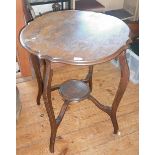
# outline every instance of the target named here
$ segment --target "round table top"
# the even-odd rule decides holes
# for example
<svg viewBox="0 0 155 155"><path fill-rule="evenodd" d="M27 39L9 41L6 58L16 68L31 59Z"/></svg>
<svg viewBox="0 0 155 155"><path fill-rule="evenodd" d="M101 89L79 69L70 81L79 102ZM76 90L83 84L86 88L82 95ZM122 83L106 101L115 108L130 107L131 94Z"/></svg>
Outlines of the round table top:
<svg viewBox="0 0 155 155"><path fill-rule="evenodd" d="M126 47L126 43L129 38L129 33L130 31L128 27L124 22L117 18L112 16L106 15L102 13L97 13L89 11L66 10L68 11L60 11L56 12L48 13L39 17L38 17L28 24L21 32L20 38L22 45L32 53L39 56L41 58L45 58L50 60L53 62L59 62L68 64L79 65L91 65L107 61L115 57L121 53L124 49Z"/></svg>

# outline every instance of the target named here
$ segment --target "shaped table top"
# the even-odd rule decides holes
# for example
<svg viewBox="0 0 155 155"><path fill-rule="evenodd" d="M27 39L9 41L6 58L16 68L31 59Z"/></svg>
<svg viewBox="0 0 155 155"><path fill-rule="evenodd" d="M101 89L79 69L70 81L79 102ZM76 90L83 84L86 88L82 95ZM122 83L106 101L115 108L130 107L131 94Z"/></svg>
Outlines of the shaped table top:
<svg viewBox="0 0 155 155"><path fill-rule="evenodd" d="M121 53L126 47L126 43L129 39L129 34L130 30L126 24L118 18L100 13L97 13L89 11L68 10L66 11L61 11L49 13L36 18L36 19L28 24L21 32L20 38L22 45L32 53L39 56L41 58L45 58L50 60L53 62L59 62L68 64L79 65L91 65L107 61L115 57Z"/></svg>

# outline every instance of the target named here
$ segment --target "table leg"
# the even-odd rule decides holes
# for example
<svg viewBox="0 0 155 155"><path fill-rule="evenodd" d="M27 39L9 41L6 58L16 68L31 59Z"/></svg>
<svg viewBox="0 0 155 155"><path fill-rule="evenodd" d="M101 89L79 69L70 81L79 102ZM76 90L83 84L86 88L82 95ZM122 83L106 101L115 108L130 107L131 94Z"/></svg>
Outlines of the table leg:
<svg viewBox="0 0 155 155"><path fill-rule="evenodd" d="M31 54L30 57L34 70L36 77L38 85L38 91L37 100L37 104L40 105L40 102L41 96L43 92L43 82L41 73L40 66L39 58L35 55Z"/></svg>
<svg viewBox="0 0 155 155"><path fill-rule="evenodd" d="M126 60L126 56L125 54L126 52L125 51L121 53L118 58L119 60L121 71L121 78L119 84L118 89L115 96L112 106L111 113L110 117L114 128L114 134L118 134L117 133L119 129L116 116L117 109L124 93L126 89L129 79L129 70L128 65Z"/></svg>
<svg viewBox="0 0 155 155"><path fill-rule="evenodd" d="M93 70L93 66L89 66L89 73L88 71L89 83L90 91L92 91L92 78Z"/></svg>
<svg viewBox="0 0 155 155"><path fill-rule="evenodd" d="M93 70L93 66L89 66L89 70L87 75L85 79L83 80L82 81L89 84L90 91L92 91L92 78Z"/></svg>
<svg viewBox="0 0 155 155"><path fill-rule="evenodd" d="M118 89L115 96L113 103L111 107L110 106L106 106L103 104L102 104L96 99L91 95L89 95L88 99L92 101L98 108L105 112L110 116L114 129L114 134L117 134L118 132L119 127L118 126L116 115L117 109L121 100L122 97L126 89L129 79L129 70L128 65L126 59L125 51L121 53L119 57L119 61L121 70L121 78L119 84Z"/></svg>
<svg viewBox="0 0 155 155"><path fill-rule="evenodd" d="M45 71L44 84L43 97L47 113L48 113L49 121L50 121L51 131L50 146L50 150L53 154L54 150L54 146L56 134L56 122L54 113L52 105L51 96L51 83L53 74L53 70L51 70L51 62L47 60L45 60L46 72Z"/></svg>
<svg viewBox="0 0 155 155"><path fill-rule="evenodd" d="M51 97L51 83L53 74L53 70L51 70L51 62L47 60L45 60L45 64L46 70L45 68L44 84L43 96L46 109L48 115L51 128L51 132L50 145L50 149L51 153L54 153L54 147L56 135L58 127L60 124L63 118L68 106L69 102L70 101L64 101L64 103L61 108L59 115L58 115L56 119L55 116L52 104Z"/></svg>

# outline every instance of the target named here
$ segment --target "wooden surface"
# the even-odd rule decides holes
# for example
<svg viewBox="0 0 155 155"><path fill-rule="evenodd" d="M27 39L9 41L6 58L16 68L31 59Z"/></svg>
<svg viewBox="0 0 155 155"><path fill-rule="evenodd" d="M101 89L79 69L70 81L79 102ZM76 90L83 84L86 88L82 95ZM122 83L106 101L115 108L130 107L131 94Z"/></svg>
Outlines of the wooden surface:
<svg viewBox="0 0 155 155"><path fill-rule="evenodd" d="M19 40L19 35L21 30L24 26L25 24L24 15L23 11L22 0L16 0L16 45L17 55L18 61L20 68L21 75L24 77L31 76L31 69L29 59L29 55L26 49L23 48Z"/></svg>
<svg viewBox="0 0 155 155"><path fill-rule="evenodd" d="M22 30L21 37L21 44L31 52L39 56L39 58L44 58L50 60L54 62L62 62L68 64L80 65L95 64L107 61L113 58L121 53L126 48L126 43L129 38L129 28L124 22L117 18L100 13L98 13L87 11L68 10L64 11L48 13L42 16L37 18L33 21L26 27Z"/></svg>
<svg viewBox="0 0 155 155"><path fill-rule="evenodd" d="M58 130L56 141L55 150L55 155L125 155L138 155L138 127L138 85L135 85L129 82L127 89L125 93L118 109L117 116L121 134L121 136L113 135L113 128L110 119L108 115L97 108L94 104L87 100L83 101L79 103L70 105ZM18 88L19 88L22 105L22 109L21 114L18 121L17 128L17 155L52 155L49 151L50 126L44 104L42 99L40 107L36 105L37 88L37 84L35 80L17 84ZM94 67L93 85L94 85L92 94L100 101L104 101L106 103L112 104L113 99L117 89L120 78L120 71L113 66L109 63L105 63L102 65L98 65ZM71 77L75 79L77 78L79 79L84 78L87 72L88 68L86 67L75 67L67 65L62 69L54 70L54 74L53 81L56 84L63 82ZM62 99L57 91L52 92L52 99L53 101L55 114L58 115L60 108L63 103Z"/></svg>
<svg viewBox="0 0 155 155"><path fill-rule="evenodd" d="M131 38L134 39L138 37L139 37L139 22L133 22L135 21L131 22L127 23L127 24L129 27L131 31Z"/></svg>

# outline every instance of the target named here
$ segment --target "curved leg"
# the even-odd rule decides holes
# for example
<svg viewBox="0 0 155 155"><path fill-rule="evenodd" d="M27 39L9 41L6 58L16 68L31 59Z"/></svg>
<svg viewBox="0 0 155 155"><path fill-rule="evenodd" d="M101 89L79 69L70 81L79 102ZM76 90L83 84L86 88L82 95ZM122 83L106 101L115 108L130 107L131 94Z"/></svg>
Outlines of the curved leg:
<svg viewBox="0 0 155 155"><path fill-rule="evenodd" d="M92 90L92 78L93 70L93 66L89 66L89 70L87 75L85 79L81 81L88 83L89 83L89 87L91 92Z"/></svg>
<svg viewBox="0 0 155 155"><path fill-rule="evenodd" d="M48 114L49 119L51 128L51 132L50 145L50 150L53 154L54 150L54 147L56 134L57 128L55 117L52 105L51 96L51 83L53 72L53 70L51 70L51 65L50 61L46 60L45 59L46 66L45 64L46 68L46 71L44 79L44 85L43 96L46 109L46 110Z"/></svg>
<svg viewBox="0 0 155 155"><path fill-rule="evenodd" d="M64 101L64 104L63 104L59 114L57 118L55 118L54 112L51 99L51 83L53 74L53 70L51 70L51 62L47 60L45 60L45 68L44 83L43 96L46 109L46 111L47 111L50 123L51 130L50 145L50 152L53 153L54 153L54 147L56 135L58 127L60 124L63 118L68 106L69 102L70 101Z"/></svg>
<svg viewBox="0 0 155 155"><path fill-rule="evenodd" d="M119 60L121 71L121 78L119 84L118 89L115 96L112 106L111 113L110 117L114 128L114 134L118 134L117 133L119 129L116 116L117 109L121 100L122 97L126 89L129 79L129 70L128 65L126 59L125 51L123 51L119 56L118 58Z"/></svg>
<svg viewBox="0 0 155 155"><path fill-rule="evenodd" d="M114 132L112 133L117 134L119 129L116 115L116 112L113 112L110 117L114 128Z"/></svg>
<svg viewBox="0 0 155 155"><path fill-rule="evenodd" d="M40 69L40 65L39 58L35 55L31 54L30 57L32 63L35 73L38 85L38 90L37 101L36 101L39 106L40 104L40 102L41 96L43 92L43 82Z"/></svg>
<svg viewBox="0 0 155 155"><path fill-rule="evenodd" d="M58 127L59 126L61 122L68 107L69 103L69 101L65 100L63 105L62 106L59 114L57 118L56 119L57 129Z"/></svg>
<svg viewBox="0 0 155 155"><path fill-rule="evenodd" d="M89 70L88 74L89 80L89 85L91 92L92 90L92 78L93 70L93 66L89 66Z"/></svg>
<svg viewBox="0 0 155 155"><path fill-rule="evenodd" d="M111 114L111 107L107 106L105 106L105 105L100 103L96 98L91 95L89 95L88 99L92 101L99 109L105 112L110 116Z"/></svg>

